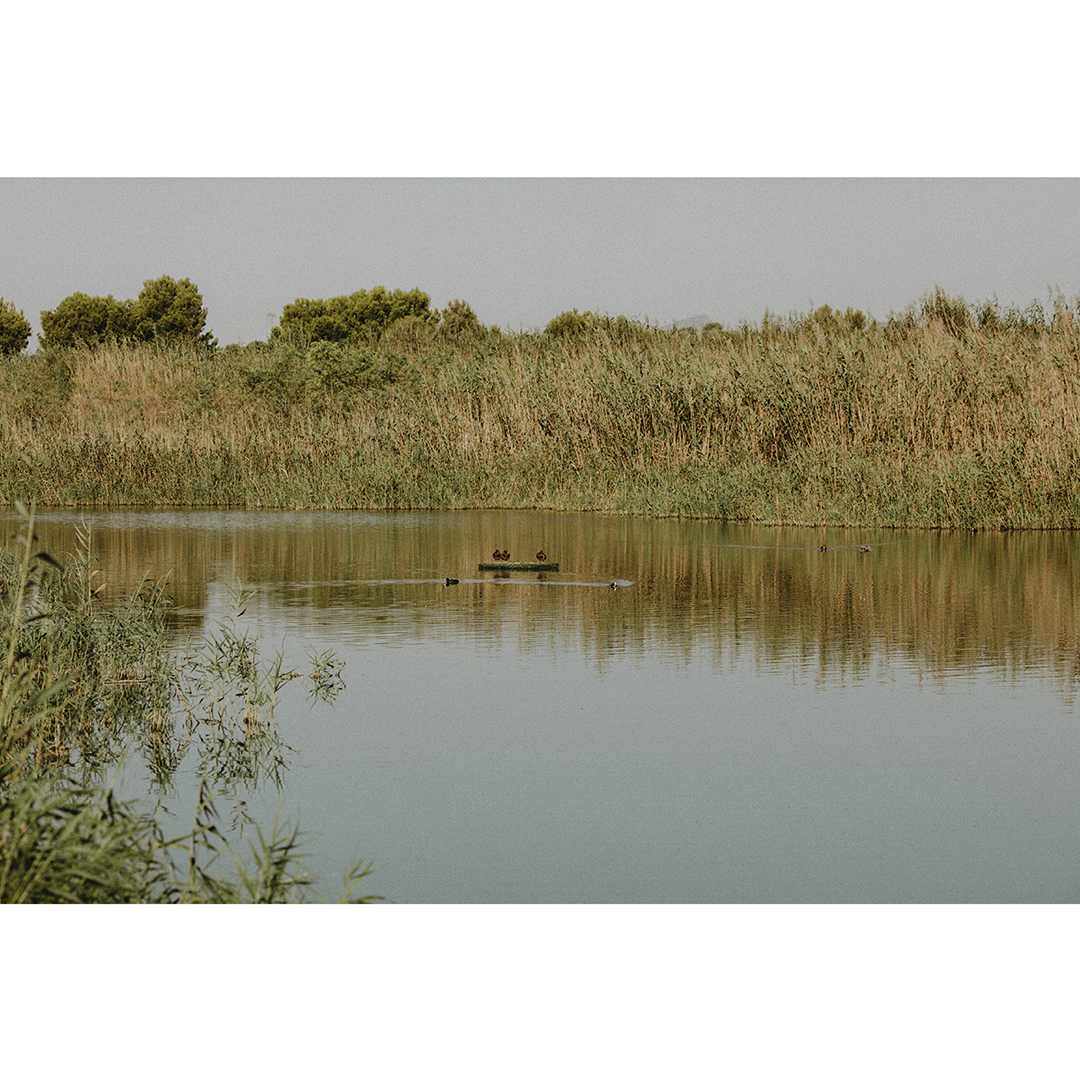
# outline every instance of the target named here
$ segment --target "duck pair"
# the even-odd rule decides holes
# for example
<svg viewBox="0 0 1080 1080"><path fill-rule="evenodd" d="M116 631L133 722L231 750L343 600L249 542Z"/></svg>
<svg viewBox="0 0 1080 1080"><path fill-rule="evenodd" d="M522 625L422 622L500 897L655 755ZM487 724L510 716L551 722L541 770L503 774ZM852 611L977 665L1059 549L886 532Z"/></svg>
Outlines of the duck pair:
<svg viewBox="0 0 1080 1080"><path fill-rule="evenodd" d="M496 549L492 556L495 561L509 561L510 555L507 550L500 551ZM541 563L546 561L546 554L541 550L536 553L536 561Z"/></svg>

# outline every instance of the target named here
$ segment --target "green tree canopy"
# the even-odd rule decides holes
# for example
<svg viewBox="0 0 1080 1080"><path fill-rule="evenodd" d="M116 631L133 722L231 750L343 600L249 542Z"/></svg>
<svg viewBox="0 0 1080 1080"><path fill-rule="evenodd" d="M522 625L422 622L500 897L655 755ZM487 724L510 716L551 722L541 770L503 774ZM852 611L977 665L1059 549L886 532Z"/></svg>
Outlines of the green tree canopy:
<svg viewBox="0 0 1080 1080"><path fill-rule="evenodd" d="M589 334L600 332L606 333L612 341L626 344L635 341L646 340L656 332L648 325L622 315L615 317L590 311L580 313L575 309L562 312L551 319L542 333L551 337L567 339L579 339Z"/></svg>
<svg viewBox="0 0 1080 1080"><path fill-rule="evenodd" d="M108 340L130 337L132 328L132 301L117 301L111 294L104 297L77 292L65 298L54 310L40 311L42 333L38 335L40 344L46 348L97 344Z"/></svg>
<svg viewBox="0 0 1080 1080"><path fill-rule="evenodd" d="M24 350L29 340L31 333L31 326L21 310L17 310L14 305L0 297L0 356L16 355Z"/></svg>
<svg viewBox="0 0 1080 1080"><path fill-rule="evenodd" d="M132 308L132 335L136 340L170 343L183 340L196 341L208 345L216 345L212 333L204 332L207 314L201 295L195 285L187 278L177 281L168 275L157 279L147 280Z"/></svg>
<svg viewBox="0 0 1080 1080"><path fill-rule="evenodd" d="M350 295L316 300L301 298L283 308L279 324L271 333L271 340L282 335L298 334L310 341L340 341L356 343L370 336L377 336L393 323L412 315L430 324L437 324L440 313L430 308L430 296L418 289L388 291L384 286L378 286L369 291L361 290Z"/></svg>
<svg viewBox="0 0 1080 1080"><path fill-rule="evenodd" d="M216 344L212 335L204 330L207 314L199 291L188 278L177 280L167 276L145 281L137 300L118 301L111 295L103 297L77 292L66 298L53 311L41 311L42 334L38 336L42 346L63 348L124 339L170 343L185 340L212 346Z"/></svg>

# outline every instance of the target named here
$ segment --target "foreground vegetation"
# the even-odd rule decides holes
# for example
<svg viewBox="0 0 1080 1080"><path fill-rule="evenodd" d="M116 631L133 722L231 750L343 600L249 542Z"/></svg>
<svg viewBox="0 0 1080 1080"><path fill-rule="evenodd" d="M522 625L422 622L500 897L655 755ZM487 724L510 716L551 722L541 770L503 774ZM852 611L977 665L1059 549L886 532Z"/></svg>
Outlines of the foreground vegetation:
<svg viewBox="0 0 1080 1080"><path fill-rule="evenodd" d="M259 664L254 641L228 625L189 655L176 657L167 649L165 583L145 583L124 605L107 609L100 604L88 547L64 565L33 548L32 516L27 515L27 526L16 551L0 547L0 902L216 902L276 902L321 899L316 882L304 872L299 830L275 823L268 836L248 819L247 856L237 855L214 801L240 781L252 786L283 765L272 717L275 698L283 683L299 674L276 662L267 667ZM187 751L197 754L201 785L190 828L170 839L162 807L118 798L104 777L130 754L141 752L159 789L165 787ZM373 868L360 860L344 874L341 899L368 900L353 895ZM314 664L315 693L325 693L337 674L331 657L321 657Z"/></svg>
<svg viewBox="0 0 1080 1080"><path fill-rule="evenodd" d="M482 326L460 301L443 321L407 314L380 330L336 341L316 340L300 326L264 342L216 350L194 344L116 343L8 357L0 367L0 503L32 487L43 504L345 508L530 508L709 517L766 523L992 528L1051 528L1080 526L1080 492L1072 480L1080 460L1080 315L1076 302L1004 312L995 304L969 305L938 291L885 323L831 310L729 329L663 330L627 320L564 312L542 333L505 334Z"/></svg>

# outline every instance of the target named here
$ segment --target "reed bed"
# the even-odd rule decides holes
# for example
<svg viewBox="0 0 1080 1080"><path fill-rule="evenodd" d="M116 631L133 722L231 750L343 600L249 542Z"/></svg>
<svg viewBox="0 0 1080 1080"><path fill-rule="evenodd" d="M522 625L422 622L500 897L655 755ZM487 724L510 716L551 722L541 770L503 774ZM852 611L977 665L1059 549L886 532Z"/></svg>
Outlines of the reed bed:
<svg viewBox="0 0 1080 1080"><path fill-rule="evenodd" d="M304 872L301 833L276 821L267 835L249 818L248 853L242 856L219 825L215 799L242 783L253 787L282 765L272 713L278 690L299 672L286 670L281 661L261 664L254 639L228 625L189 654L178 658L166 646L164 581L142 584L124 605L105 607L91 562L88 534L81 554L63 563L34 549L33 515L20 508L27 521L15 551L0 547L0 903L280 902L321 899L317 881ZM162 808L119 798L105 776L138 746L161 793L189 747L197 752L200 791L191 829L170 839ZM335 694L340 665L326 653L311 659L316 696ZM373 900L353 895L373 867L361 859L344 873L341 900ZM224 854L232 857L225 874L213 865Z"/></svg>
<svg viewBox="0 0 1080 1080"><path fill-rule="evenodd" d="M449 341L428 330L390 328L380 340L352 346L287 339L219 350L118 345L7 361L0 376L0 502L33 488L42 504L344 508L532 508L714 518L776 524L1060 529L1080 525L1080 497L1072 480L1080 455L1080 329L1075 308L1059 302L1052 316L973 308L939 293L884 324L802 317L720 332L668 331L597 317L573 335L477 333Z"/></svg>

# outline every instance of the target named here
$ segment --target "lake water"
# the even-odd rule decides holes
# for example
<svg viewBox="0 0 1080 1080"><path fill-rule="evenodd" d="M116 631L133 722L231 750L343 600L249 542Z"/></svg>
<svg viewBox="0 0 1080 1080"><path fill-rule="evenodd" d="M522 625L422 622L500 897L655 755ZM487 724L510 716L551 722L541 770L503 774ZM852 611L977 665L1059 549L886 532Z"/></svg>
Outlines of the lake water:
<svg viewBox="0 0 1080 1080"><path fill-rule="evenodd" d="M1080 675L1079 537L1071 533L982 533L782 528L540 512L45 511L38 514L39 544L56 555L75 550L75 526L89 522L100 576L119 597L143 577L170 571L178 640L205 632L230 614L238 581L248 592L237 624L298 663L311 651L335 650L346 686L333 705L308 700L304 679L286 685L276 715L287 764L280 790L269 781L241 793L258 820L271 821L278 806L310 835L314 871L339 875L357 849L380 867L369 887L398 902L801 902L1075 902L1080 896L1080 732L1075 698ZM541 550L561 567L558 574L478 572L496 548L528 561ZM194 805L193 763L187 762L163 801L182 823Z"/></svg>

